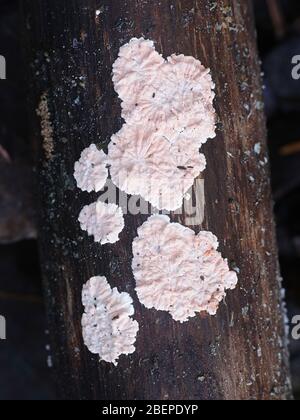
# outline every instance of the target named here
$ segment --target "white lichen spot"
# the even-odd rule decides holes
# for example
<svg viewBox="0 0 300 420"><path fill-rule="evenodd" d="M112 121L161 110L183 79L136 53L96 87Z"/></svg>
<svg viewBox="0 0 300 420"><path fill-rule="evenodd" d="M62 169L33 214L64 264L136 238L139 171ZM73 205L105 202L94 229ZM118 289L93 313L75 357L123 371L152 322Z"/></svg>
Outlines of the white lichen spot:
<svg viewBox="0 0 300 420"><path fill-rule="evenodd" d="M195 180L206 167L206 161L204 155L199 153L199 146L194 141L183 136L179 136L173 142L169 142L160 132L156 132L151 125L146 126L140 125L131 125L125 124L118 134L113 136L109 148L109 161L112 180L119 189L131 195L139 195L149 202L158 209L164 209L173 211L181 207L185 195L193 185Z"/></svg>
<svg viewBox="0 0 300 420"><path fill-rule="evenodd" d="M219 245L216 237L211 232L201 232L197 235L191 230L177 223L170 223L169 217L160 215L149 217L147 222L138 230L138 237L134 240L133 247L134 258L132 266L136 284L136 291L141 302L145 307L169 312L176 321L185 322L198 313L205 312L211 315L215 315L220 303L226 295L226 290L233 290L237 284L237 274L229 269L228 263L217 250Z"/></svg>
<svg viewBox="0 0 300 420"><path fill-rule="evenodd" d="M91 192L94 191L98 192L102 190L107 180L108 176L108 159L106 154L102 150L100 151L94 143L91 146L85 149L82 153L79 161L75 163L74 172L74 176L77 182L77 186L83 191Z"/></svg>
<svg viewBox="0 0 300 420"><path fill-rule="evenodd" d="M43 147L45 154L47 160L51 160L53 158L54 148L54 140L53 138L54 132L51 120L51 115L49 110L48 101L48 96L45 92L41 97L38 107L36 111L37 115L40 117L41 123L41 133L43 140Z"/></svg>
<svg viewBox="0 0 300 420"><path fill-rule="evenodd" d="M260 143L256 143L254 147L254 152L258 155L260 155L262 150L262 144Z"/></svg>
<svg viewBox="0 0 300 420"><path fill-rule="evenodd" d="M112 290L105 277L93 277L83 286L82 297L82 302L85 309L82 319L82 329L84 342L91 353L100 355L100 360L117 365L120 355L128 355L135 352L135 346L136 338L139 328L138 322L132 319L134 312L133 301L128 293L119 293L116 287Z"/></svg>
<svg viewBox="0 0 300 420"><path fill-rule="evenodd" d="M115 244L119 239L119 235L125 227L123 213L121 208L114 204L107 204L98 200L98 201L83 208L79 216L79 220L82 230L86 231L90 236L94 236L95 242L99 242L103 245L108 243Z"/></svg>

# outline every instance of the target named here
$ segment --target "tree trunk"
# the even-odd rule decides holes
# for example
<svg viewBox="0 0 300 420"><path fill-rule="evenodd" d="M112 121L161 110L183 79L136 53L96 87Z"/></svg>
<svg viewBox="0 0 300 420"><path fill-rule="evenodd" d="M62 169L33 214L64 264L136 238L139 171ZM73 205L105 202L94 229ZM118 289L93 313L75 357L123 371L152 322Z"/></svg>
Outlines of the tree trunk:
<svg viewBox="0 0 300 420"><path fill-rule="evenodd" d="M42 137L37 115L32 115L32 129L41 144L41 159L39 183L41 258L54 366L60 397L67 399L130 400L184 399L217 400L278 400L290 398L289 374L281 286L276 248L267 159L265 121L263 110L260 71L256 45L254 22L250 0L167 0L22 0L23 32L30 72L31 110L36 110L43 99L42 120L48 131ZM131 270L132 242L146 217L126 215L126 228L117 244L101 247L81 231L77 218L83 206L94 201L97 196L80 193L73 178L73 167L82 150L94 142L107 146L111 136L121 128L120 102L114 91L111 75L112 67L121 46L132 38L141 36L154 40L159 51L166 57L175 52L194 56L211 69L216 86L216 106L218 117L218 136L203 148L208 162L205 174L205 221L195 230L206 229L213 231L220 238L222 254L239 270L239 287L228 295L215 317L200 316L184 324L175 323L166 313L146 310L139 302L134 291L135 283ZM131 356L122 358L117 368L101 362L84 347L81 330L81 297L82 285L93 275L106 275L111 285L133 295L140 328L136 352Z"/></svg>

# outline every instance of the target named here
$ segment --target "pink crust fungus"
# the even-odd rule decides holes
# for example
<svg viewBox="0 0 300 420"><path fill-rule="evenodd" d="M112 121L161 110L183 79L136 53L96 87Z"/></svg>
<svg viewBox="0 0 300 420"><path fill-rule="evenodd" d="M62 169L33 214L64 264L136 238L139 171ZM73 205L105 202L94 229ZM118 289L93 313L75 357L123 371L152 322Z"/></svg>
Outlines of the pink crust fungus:
<svg viewBox="0 0 300 420"><path fill-rule="evenodd" d="M120 49L119 56L113 67L113 78L115 89L122 100L122 107L125 123L120 131L112 137L108 154L112 180L120 189L128 194L141 196L159 210L175 211L181 207L187 192L193 185L195 180L206 167L205 157L198 152L202 144L215 136L214 84L209 70L204 68L200 62L192 57L173 55L166 60L157 52L152 41L134 38Z"/></svg>
<svg viewBox="0 0 300 420"><path fill-rule="evenodd" d="M136 290L140 301L145 307L169 312L176 321L185 322L190 318L203 311L215 316L220 303L226 295L226 290L235 288L238 280L235 272L229 270L228 263L217 250L219 245L216 237L211 232L200 232L197 236L192 230L177 223L171 223L168 216L157 215L149 218L138 231L138 235L133 244L133 271L136 281Z"/></svg>
<svg viewBox="0 0 300 420"><path fill-rule="evenodd" d="M122 209L114 204L107 204L98 200L98 201L83 208L79 216L79 220L82 230L86 231L90 236L94 236L95 242L99 242L103 245L108 243L115 244L119 239L119 234L123 231L125 224Z"/></svg>
<svg viewBox="0 0 300 420"><path fill-rule="evenodd" d="M152 41L134 38L127 44L122 47L113 68L113 78L115 89L122 100L123 117L128 124L141 123L146 126L151 120L156 130L163 131L163 135L172 141L180 133L184 132L198 142L199 146L215 136L215 111L213 105L215 86L209 71L195 58L182 55L173 55L166 60L156 51Z"/></svg>
<svg viewBox="0 0 300 420"><path fill-rule="evenodd" d="M116 287L112 290L105 277L93 277L83 286L82 297L82 302L85 308L85 311L82 318L82 327L84 343L92 354L99 354L101 360L118 365L118 360L121 355L128 355L134 353L136 338L139 328L138 322L131 318L134 314L133 302L128 293L119 293Z"/></svg>
<svg viewBox="0 0 300 420"><path fill-rule="evenodd" d="M173 143L169 142L160 132L156 132L151 125L147 127L140 125L131 125L125 124L118 134L113 136L109 148L109 162L111 166L110 171L113 183L121 190L132 195L140 195L158 209L164 209L173 211L181 207L185 195L193 185L195 180L206 167L206 161L204 155L199 153L199 147L193 140L180 135Z"/></svg>
<svg viewBox="0 0 300 420"><path fill-rule="evenodd" d="M91 192L93 191L100 192L105 185L108 176L108 159L106 154L102 150L98 150L97 146L93 144L81 152L81 156L79 161L75 163L75 167L74 176L77 182L78 187L83 191Z"/></svg>
<svg viewBox="0 0 300 420"><path fill-rule="evenodd" d="M113 80L116 92L118 93L120 98L125 101L129 101L135 97L137 91L143 90L147 79L150 83L156 76L156 74L164 63L163 57L156 52L153 41L142 39L133 38L129 43L121 47L119 52L119 56L113 66Z"/></svg>

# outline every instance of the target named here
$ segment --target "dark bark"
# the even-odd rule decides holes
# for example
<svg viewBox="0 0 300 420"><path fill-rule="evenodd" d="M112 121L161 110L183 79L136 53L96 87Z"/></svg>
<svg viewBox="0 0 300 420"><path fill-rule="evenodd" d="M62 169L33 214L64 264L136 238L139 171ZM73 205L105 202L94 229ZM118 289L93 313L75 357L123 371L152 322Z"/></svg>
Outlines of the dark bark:
<svg viewBox="0 0 300 420"><path fill-rule="evenodd" d="M61 397L72 399L287 399L290 394L283 308L272 212L268 165L262 162L266 154L266 137L259 66L251 4L250 0L172 0L164 1L140 0L23 0L24 36L31 72L30 81L33 94L32 111L37 107L41 96L46 92L53 130L53 157L45 159L44 151L40 171L40 245L55 372ZM199 228L212 230L220 238L223 255L229 258L231 265L240 268L239 289L230 293L216 317L200 316L183 325L173 322L167 314L147 310L138 303L134 290L135 285L130 266L132 257L131 245L137 228L146 218L126 216L126 227L118 244L101 248L81 231L77 219L81 208L96 198L79 192L73 180L73 166L83 148L95 141L107 147L111 135L121 127L120 105L111 80L112 65L120 47L134 36L153 39L165 57L175 52L195 56L211 69L217 88L218 137L203 148L209 164L205 173L206 195L205 221ZM135 355L122 358L117 368L99 362L83 345L80 322L82 313L81 294L82 285L93 275L106 275L112 285L130 293L134 298L137 319L141 326ZM34 134L42 141L37 118L32 116ZM255 143L262 143L261 155L254 152ZM96 19L97 8L101 13Z"/></svg>

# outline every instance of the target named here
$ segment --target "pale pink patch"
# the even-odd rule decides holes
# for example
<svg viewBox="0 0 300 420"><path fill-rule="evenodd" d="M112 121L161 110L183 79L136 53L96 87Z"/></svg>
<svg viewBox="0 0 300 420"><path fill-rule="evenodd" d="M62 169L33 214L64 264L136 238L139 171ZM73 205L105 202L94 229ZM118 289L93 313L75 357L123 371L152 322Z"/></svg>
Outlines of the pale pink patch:
<svg viewBox="0 0 300 420"><path fill-rule="evenodd" d="M113 136L109 148L109 160L111 167L112 180L119 188L128 194L140 195L158 209L170 211L174 211L180 208L187 193L206 166L205 157L199 153L200 146L210 138L215 137L215 111L213 106L214 94L214 85L209 71L195 58L182 55L173 55L166 60L156 51L152 41L135 38L122 47L113 68L113 78L115 89L122 100L122 114L126 122L120 132Z"/></svg>
<svg viewBox="0 0 300 420"><path fill-rule="evenodd" d="M198 313L205 312L211 315L215 315L221 301L226 297L226 290L235 288L237 284L237 274L229 269L228 263L218 251L218 240L211 232L201 232L197 235L191 230L177 223L170 223L169 216L151 216L146 223L138 230L138 237L134 240L133 247L134 258L132 266L136 284L136 290L140 301L145 307L169 312L176 321L185 322Z"/></svg>
<svg viewBox="0 0 300 420"><path fill-rule="evenodd" d="M116 288L112 289L111 288L105 277L92 277L83 287L82 294L82 302L85 309L82 319L82 329L84 342L91 353L99 355L100 359L108 363L118 364L118 360L121 355L128 355L135 352L135 346L136 338L139 328L137 321L133 320L134 311L133 302L128 293L119 293Z"/></svg>
<svg viewBox="0 0 300 420"><path fill-rule="evenodd" d="M98 192L102 190L105 185L106 181L108 177L108 167L107 169L108 160L107 156L102 150L98 150L97 146L93 144L88 147L89 148L84 149L78 162L75 163L74 170L74 176L76 180L78 188L84 191L90 192L94 191Z"/></svg>
<svg viewBox="0 0 300 420"><path fill-rule="evenodd" d="M125 124L119 133L113 136L109 148L109 162L111 166L110 171L113 183L120 189L131 195L139 195L149 202L158 209L175 210L181 207L185 195L193 185L195 180L205 168L206 162L204 155L199 153L199 146L191 139L178 137L173 143L163 137L160 132L156 132L150 124L145 127L141 125L132 125Z"/></svg>
<svg viewBox="0 0 300 420"><path fill-rule="evenodd" d="M121 233L125 226L123 213L121 208L114 204L107 204L98 200L98 201L90 205L85 206L82 210L79 216L79 220L82 230L87 231L88 235L94 237L95 242L99 242L103 245L108 243L115 244L119 239L119 234Z"/></svg>

